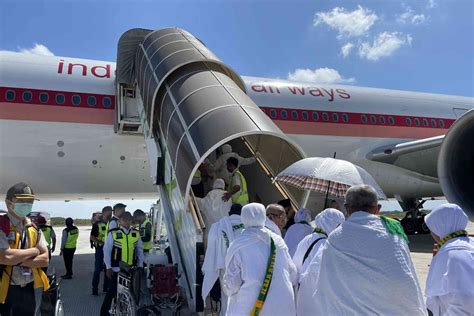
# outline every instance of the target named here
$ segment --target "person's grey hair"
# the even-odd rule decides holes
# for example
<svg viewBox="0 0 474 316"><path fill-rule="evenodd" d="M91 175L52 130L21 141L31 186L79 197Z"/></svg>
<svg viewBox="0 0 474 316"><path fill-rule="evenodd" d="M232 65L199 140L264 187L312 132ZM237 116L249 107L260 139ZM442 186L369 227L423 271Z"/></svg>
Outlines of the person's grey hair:
<svg viewBox="0 0 474 316"><path fill-rule="evenodd" d="M354 209L360 210L364 210L378 205L378 201L377 194L373 187L369 185L355 185L350 188L346 193L345 198L345 203L350 207Z"/></svg>
<svg viewBox="0 0 474 316"><path fill-rule="evenodd" d="M286 214L284 207L278 204L269 204L266 209L266 215L269 215L270 213L274 214L279 213Z"/></svg>

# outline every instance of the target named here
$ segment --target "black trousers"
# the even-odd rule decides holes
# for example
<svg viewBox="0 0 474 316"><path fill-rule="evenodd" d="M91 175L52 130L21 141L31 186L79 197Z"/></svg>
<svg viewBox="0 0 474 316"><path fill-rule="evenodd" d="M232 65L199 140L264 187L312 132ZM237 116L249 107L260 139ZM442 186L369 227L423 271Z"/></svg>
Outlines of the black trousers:
<svg viewBox="0 0 474 316"><path fill-rule="evenodd" d="M117 292L117 288L118 274L117 272L113 272L112 278L111 280L109 279L108 285L109 287L101 307L100 314L100 316L109 316L110 314L109 312L113 298L116 296Z"/></svg>
<svg viewBox="0 0 474 316"><path fill-rule="evenodd" d="M35 316L35 295L34 291L33 282L32 282L27 285L23 287L14 285L10 285L5 303L6 304L0 304L0 316Z"/></svg>
<svg viewBox="0 0 474 316"><path fill-rule="evenodd" d="M73 270L72 272L73 264L73 259L76 248L72 248L68 249L67 248L63 249L63 257L66 271L66 275L71 276L73 275Z"/></svg>

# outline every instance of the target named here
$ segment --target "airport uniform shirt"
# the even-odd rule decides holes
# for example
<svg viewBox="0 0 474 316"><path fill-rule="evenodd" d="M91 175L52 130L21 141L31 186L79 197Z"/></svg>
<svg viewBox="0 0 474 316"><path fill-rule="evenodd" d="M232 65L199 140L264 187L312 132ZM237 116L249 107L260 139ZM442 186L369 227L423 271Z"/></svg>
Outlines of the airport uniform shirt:
<svg viewBox="0 0 474 316"><path fill-rule="evenodd" d="M118 225L119 219L120 218L118 218L114 215L113 214L108 223L108 230L107 234L108 233L113 229L117 228L119 224Z"/></svg>
<svg viewBox="0 0 474 316"><path fill-rule="evenodd" d="M34 279L32 271L29 275L24 275L22 274L20 266L13 266L11 278L11 285L17 285L24 286L34 281ZM24 220L26 221L19 220L8 214L7 215L10 221L16 228L21 234L25 229L25 225L30 223L29 219ZM10 248L7 237L4 232L0 230L0 249L6 249ZM38 245L47 249L48 245L41 230L38 230L39 241ZM26 242L25 249L29 248L28 242L28 238L26 238Z"/></svg>
<svg viewBox="0 0 474 316"><path fill-rule="evenodd" d="M111 258L114 242L112 235L113 234L109 232L103 248L104 252L104 262L106 266L107 269L112 269L113 272L119 272L121 268L117 267L112 267L111 264ZM141 238L139 238L137 243L135 247L135 254L137 257L137 266L139 267L143 267L144 256L143 251ZM121 230L126 234L130 233L130 229L127 229L121 226Z"/></svg>

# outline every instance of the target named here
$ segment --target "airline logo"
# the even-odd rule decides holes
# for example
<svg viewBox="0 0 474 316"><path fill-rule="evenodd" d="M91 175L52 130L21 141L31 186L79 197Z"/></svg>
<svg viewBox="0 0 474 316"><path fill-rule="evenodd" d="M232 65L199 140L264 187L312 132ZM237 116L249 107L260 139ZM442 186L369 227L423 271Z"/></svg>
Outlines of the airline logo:
<svg viewBox="0 0 474 316"><path fill-rule="evenodd" d="M69 75L78 74L84 76L93 76L97 78L110 79L114 79L111 76L111 64L100 65L96 65L91 67L85 64L77 63L65 62L65 60L61 59L58 64L57 73L60 74L65 74Z"/></svg>

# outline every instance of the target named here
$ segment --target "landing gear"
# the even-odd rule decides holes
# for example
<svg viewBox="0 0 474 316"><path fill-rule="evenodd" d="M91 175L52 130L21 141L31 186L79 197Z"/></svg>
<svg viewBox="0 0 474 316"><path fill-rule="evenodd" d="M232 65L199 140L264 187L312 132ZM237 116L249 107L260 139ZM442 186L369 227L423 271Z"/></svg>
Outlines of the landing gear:
<svg viewBox="0 0 474 316"><path fill-rule="evenodd" d="M426 234L431 233L429 229L426 225L424 221L425 213L421 211L426 200L421 200L413 198L408 199L404 199L398 200L402 208L406 213L405 217L400 221L407 235L412 235L416 233L421 234Z"/></svg>

